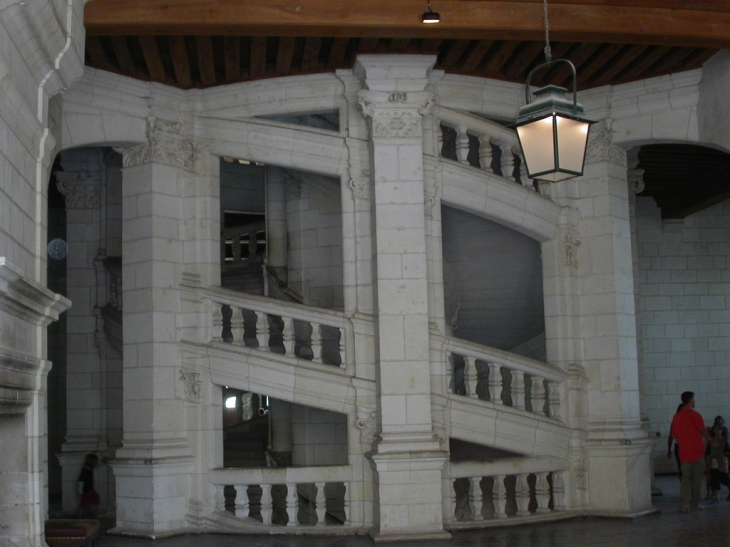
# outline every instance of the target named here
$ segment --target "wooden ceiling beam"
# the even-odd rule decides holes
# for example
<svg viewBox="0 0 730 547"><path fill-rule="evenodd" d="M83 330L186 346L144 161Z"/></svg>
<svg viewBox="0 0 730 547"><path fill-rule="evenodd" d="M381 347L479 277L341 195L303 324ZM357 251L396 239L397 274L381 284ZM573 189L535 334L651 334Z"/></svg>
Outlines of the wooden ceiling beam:
<svg viewBox="0 0 730 547"><path fill-rule="evenodd" d="M290 36L419 38L511 40L540 40L544 33L542 0L440 0L434 7L441 15L442 21L437 25L423 25L420 18L426 6L423 0L363 0L359 2L343 2L339 0L249 0L206 0L90 0L85 6L85 23L87 35L167 34L172 35L269 35ZM725 0L708 0L700 3L683 0L554 0L549 5L550 36L557 41L607 42L724 48L730 48L730 3Z"/></svg>

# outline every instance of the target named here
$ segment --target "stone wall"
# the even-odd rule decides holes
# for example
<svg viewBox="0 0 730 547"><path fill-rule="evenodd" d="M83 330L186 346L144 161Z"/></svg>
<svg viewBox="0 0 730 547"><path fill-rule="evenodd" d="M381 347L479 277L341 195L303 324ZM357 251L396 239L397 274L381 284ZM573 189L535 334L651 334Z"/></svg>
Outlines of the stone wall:
<svg viewBox="0 0 730 547"><path fill-rule="evenodd" d="M666 459L666 441L672 417L676 410L681 392L688 390L695 391L697 408L709 425L717 414L730 420L730 400L727 395L730 384L730 337L730 272L727 268L730 255L730 204L726 201L680 221L662 221L659 210L652 198L638 198L636 207L639 271L637 282L639 293L639 316L643 369L643 410L653 430L661 434L654 451L656 471L675 471L674 461Z"/></svg>

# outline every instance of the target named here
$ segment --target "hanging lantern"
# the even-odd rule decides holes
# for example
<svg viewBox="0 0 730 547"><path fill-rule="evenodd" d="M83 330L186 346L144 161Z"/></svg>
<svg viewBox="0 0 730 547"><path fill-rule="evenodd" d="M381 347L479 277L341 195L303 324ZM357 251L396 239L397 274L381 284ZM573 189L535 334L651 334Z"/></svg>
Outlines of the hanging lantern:
<svg viewBox="0 0 730 547"><path fill-rule="evenodd" d="M554 182L582 175L590 125L594 122L585 118L583 108L577 101L576 75L574 66L568 60L558 59L535 67L529 74L525 86L526 105L519 109L518 119L515 124L529 178ZM567 89L551 84L534 92L536 99L531 103L529 99L529 90L530 78L535 71L552 65L559 62L564 62L570 65L573 73L573 100L566 97Z"/></svg>

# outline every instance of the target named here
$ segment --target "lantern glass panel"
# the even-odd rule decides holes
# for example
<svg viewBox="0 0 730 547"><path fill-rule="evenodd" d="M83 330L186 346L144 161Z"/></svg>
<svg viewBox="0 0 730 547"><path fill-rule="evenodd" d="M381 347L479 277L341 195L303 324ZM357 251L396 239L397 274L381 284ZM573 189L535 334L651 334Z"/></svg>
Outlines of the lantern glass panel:
<svg viewBox="0 0 730 547"><path fill-rule="evenodd" d="M574 174L581 173L583 169L589 125L589 123L585 122L557 116L556 122L558 149L558 169L562 171L566 171Z"/></svg>
<svg viewBox="0 0 730 547"><path fill-rule="evenodd" d="M555 155L553 131L553 115L548 117L539 119L527 124L516 127L527 168L530 175L555 170Z"/></svg>

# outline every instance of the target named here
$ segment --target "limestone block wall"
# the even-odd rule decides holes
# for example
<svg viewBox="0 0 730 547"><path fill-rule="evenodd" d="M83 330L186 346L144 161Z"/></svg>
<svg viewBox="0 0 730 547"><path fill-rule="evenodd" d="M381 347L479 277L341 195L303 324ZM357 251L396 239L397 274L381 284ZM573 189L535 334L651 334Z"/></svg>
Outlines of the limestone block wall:
<svg viewBox="0 0 730 547"><path fill-rule="evenodd" d="M287 213L289 232L289 282L292 289L303 296L306 304L327 309L342 309L344 305L343 298L342 218L340 199L339 181L325 177L297 173L297 180L288 179Z"/></svg>
<svg viewBox="0 0 730 547"><path fill-rule="evenodd" d="M348 464L347 424L347 415L295 404L292 408L292 465L306 466L319 465L339 465Z"/></svg>
<svg viewBox="0 0 730 547"><path fill-rule="evenodd" d="M659 210L651 198L637 198L636 217L638 248L639 331L641 339L644 389L642 407L653 429L662 435L654 448L655 468L658 472L677 470L674 461L666 459L666 442L671 419L676 410L681 392L688 390L695 391L697 408L708 425L717 414L730 420L730 399L727 395L730 387L730 272L727 268L730 260L730 203L726 201L679 221L661 221Z"/></svg>

